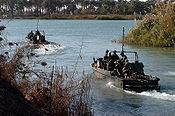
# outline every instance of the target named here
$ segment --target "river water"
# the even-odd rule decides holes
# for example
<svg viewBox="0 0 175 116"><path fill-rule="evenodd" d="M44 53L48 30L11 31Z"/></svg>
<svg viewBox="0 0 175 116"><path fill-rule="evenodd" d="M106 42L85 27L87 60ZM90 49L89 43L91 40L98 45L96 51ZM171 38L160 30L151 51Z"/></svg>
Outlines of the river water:
<svg viewBox="0 0 175 116"><path fill-rule="evenodd" d="M161 88L159 92L153 91L138 93L123 91L117 88L110 82L106 82L99 80L92 80L91 85L92 85L93 103L94 112L95 116L137 116L175 116L175 54L175 50L171 49L156 48L135 46L131 46L125 45L124 50L137 51L139 55L139 60L143 62L145 67L144 68L146 74L152 75L156 76L160 78L160 84ZM39 20L39 29L45 31L46 38L48 41L52 41L61 44L62 46L61 48L47 47L48 51L47 52L41 49L36 52L40 56L39 58L43 61L47 61L51 65L55 64L55 62L60 66L69 66L70 70L75 63L80 52L80 48L82 45L82 50L81 54L82 60L79 61L78 68L78 72L82 73L83 69L87 74L91 74L92 70L90 66L93 57L100 57L104 56L106 49L113 50L121 50L121 43L112 43L111 40L116 39L121 39L122 35L122 26L126 27L125 28L125 33L127 33L131 27L135 25L135 22L131 20L102 21L96 20ZM7 27L5 33L4 31L4 36L8 38L9 41L16 42L24 41L25 37L30 30L36 30L37 20L2 20L0 23ZM129 56L129 60L133 60L132 56Z"/></svg>

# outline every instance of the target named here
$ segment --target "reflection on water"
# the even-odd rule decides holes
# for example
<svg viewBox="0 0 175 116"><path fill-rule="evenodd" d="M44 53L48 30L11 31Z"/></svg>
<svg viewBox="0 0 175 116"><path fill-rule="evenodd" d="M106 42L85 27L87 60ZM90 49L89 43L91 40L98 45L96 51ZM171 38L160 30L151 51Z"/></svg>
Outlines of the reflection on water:
<svg viewBox="0 0 175 116"><path fill-rule="evenodd" d="M94 101L93 101L95 113L96 116L109 115L134 116L139 115L143 116L147 115L151 116L170 115L175 115L175 102L174 104L175 96L175 88L174 84L175 80L175 54L174 49L168 49L145 47L133 46L125 45L124 49L131 51L137 51L139 56L139 60L143 62L145 66L144 69L146 74L148 74L159 77L161 79L160 82L161 88L160 92L153 91L149 92L143 92L139 94L134 92L129 93L121 90L112 85L113 84L104 80L92 80L92 90ZM131 27L135 25L133 21L122 21L118 20L114 21L84 20L40 20L39 25L39 29L45 31L46 36L46 40L58 43L66 47L62 49L58 49L49 47L50 51L49 55L44 55L45 51L42 49L36 52L40 54L39 59L43 61L47 61L49 65L54 65L55 61L59 66L67 66L72 67L77 59L79 55L80 47L83 43L83 47L81 55L82 57L78 65L78 69L77 70L81 73L84 69L86 73L91 74L92 70L90 67L90 65L94 56L95 58L104 56L106 49L109 49L110 51L117 50L121 50L121 43L112 43L111 40L116 39L120 39L122 35L122 26L124 26L126 30L124 31L127 33ZM5 32L4 32L9 40L15 42L24 41L27 34L30 30L35 30L36 28L37 20L13 20L8 24ZM3 20L0 22L6 24L7 20ZM131 62L133 56L128 56Z"/></svg>

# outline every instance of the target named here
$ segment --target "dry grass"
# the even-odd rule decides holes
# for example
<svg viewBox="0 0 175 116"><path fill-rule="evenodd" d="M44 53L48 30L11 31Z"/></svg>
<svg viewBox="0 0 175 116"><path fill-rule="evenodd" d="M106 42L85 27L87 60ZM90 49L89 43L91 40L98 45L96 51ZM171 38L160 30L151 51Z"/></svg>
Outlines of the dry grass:
<svg viewBox="0 0 175 116"><path fill-rule="evenodd" d="M23 94L27 100L31 101L35 104L48 115L59 116L91 116L93 115L91 107L92 103L90 96L90 88L89 79L87 75L83 74L83 77L79 81L73 73L74 76L70 75L67 68L66 69L60 68L62 69L57 70L57 68L53 66L51 72L49 73L42 70L38 71L35 71L32 66L28 64L32 62L32 57L34 57L33 52L32 54L29 46L23 46L25 47L18 48L11 59L4 54L0 54L0 78L2 78L6 80L14 86L16 86ZM45 67L48 64L45 62L40 62L40 66L41 65Z"/></svg>

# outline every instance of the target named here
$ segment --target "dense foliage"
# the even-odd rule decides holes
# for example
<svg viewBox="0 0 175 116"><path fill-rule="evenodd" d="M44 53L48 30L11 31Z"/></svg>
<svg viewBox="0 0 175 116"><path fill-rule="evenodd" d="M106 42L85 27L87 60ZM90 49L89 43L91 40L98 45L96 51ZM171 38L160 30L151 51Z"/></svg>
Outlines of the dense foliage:
<svg viewBox="0 0 175 116"><path fill-rule="evenodd" d="M152 9L151 13L147 14L141 22L132 29L131 30L126 37L126 42L130 44L135 44L149 46L168 47L175 47L175 3L173 2L157 2L156 5L155 9Z"/></svg>
<svg viewBox="0 0 175 116"><path fill-rule="evenodd" d="M154 6L155 0L149 0L145 2L137 0L129 0L131 1L125 0L117 0L119 1L113 0L0 0L0 11L1 15L6 15L10 14L11 16L16 15L48 15L55 14L55 13L64 15L66 14L77 15L81 14L82 15L86 14L97 15L107 15L111 14L124 15L143 14L147 13L145 12L150 12L150 6Z"/></svg>

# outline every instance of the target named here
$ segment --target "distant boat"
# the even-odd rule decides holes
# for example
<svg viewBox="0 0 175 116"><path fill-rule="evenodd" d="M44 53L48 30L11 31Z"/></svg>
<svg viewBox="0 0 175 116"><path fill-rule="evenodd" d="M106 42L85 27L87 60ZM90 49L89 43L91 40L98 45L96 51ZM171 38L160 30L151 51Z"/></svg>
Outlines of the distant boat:
<svg viewBox="0 0 175 116"><path fill-rule="evenodd" d="M31 43L34 44L38 44L47 42L45 39L45 32L43 31L40 32L39 30L36 30L35 33L31 30L28 34L26 38L26 41Z"/></svg>
<svg viewBox="0 0 175 116"><path fill-rule="evenodd" d="M109 81L113 82L114 86L115 86L124 90L140 92L150 90L159 90L160 88L159 84L158 83L160 79L159 78L147 75L144 74L143 67L144 67L142 63L138 61L138 56L137 52L128 51L124 51L123 49L124 43L124 27L123 30L123 39L122 50L120 51L114 51L117 53L121 53L123 54L128 53L135 54L135 62L129 63L131 62L126 62L123 60L119 58L118 59L116 62L115 60L111 60L114 66L112 70L107 67L106 69L107 62L110 63L109 62L110 58L113 59L111 58L113 57L109 57L108 61L105 60L104 58L98 58L96 61L94 57L94 61L91 65L92 68L94 72L95 78L104 79L105 79L108 81ZM116 65L120 66L120 71L119 69ZM123 64L127 63L126 64L126 65Z"/></svg>
<svg viewBox="0 0 175 116"><path fill-rule="evenodd" d="M31 30L26 37L26 40L27 44L31 45L34 49L36 49L40 48L41 45L53 45L59 47L61 47L61 45L57 43L53 42L50 42L46 40L45 36L45 32L43 31L39 31L38 28L35 32L35 33Z"/></svg>

